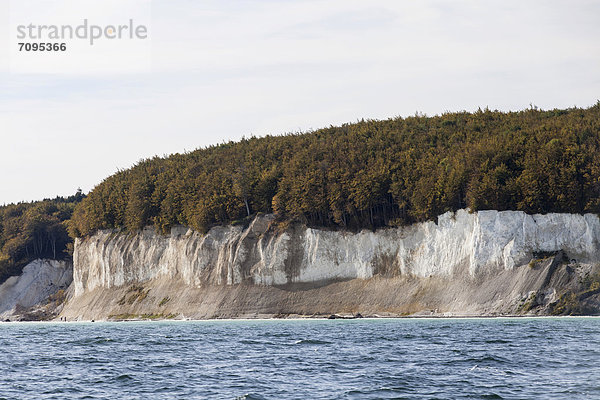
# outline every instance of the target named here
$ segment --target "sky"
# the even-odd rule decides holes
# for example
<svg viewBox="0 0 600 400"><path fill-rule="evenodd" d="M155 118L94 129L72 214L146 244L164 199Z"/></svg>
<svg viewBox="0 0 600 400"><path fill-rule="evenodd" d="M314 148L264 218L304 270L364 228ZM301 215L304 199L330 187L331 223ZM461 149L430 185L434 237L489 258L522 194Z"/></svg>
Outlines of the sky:
<svg viewBox="0 0 600 400"><path fill-rule="evenodd" d="M424 113L430 115L481 108L517 111L534 105L543 109L593 106L600 98L600 1L509 0L493 1L320 0L316 1L268 0L209 1L191 0L120 0L119 17L130 15L148 24L148 39L139 42L101 43L92 47L80 43L81 51L88 51L87 64L77 64L77 53L64 53L68 65L52 65L51 58L28 54L35 62L33 70L25 70L15 63L16 46L11 25L28 1L32 4L26 11L33 22L46 23L53 18L106 20L114 17L100 0L87 0L90 8L83 10L65 0L47 0L52 7L40 7L42 0L1 0L0 23L6 25L0 45L0 204L69 195L81 188L85 193L117 170L130 167L140 159L178 153L247 136L304 131L365 119L383 119Z"/></svg>

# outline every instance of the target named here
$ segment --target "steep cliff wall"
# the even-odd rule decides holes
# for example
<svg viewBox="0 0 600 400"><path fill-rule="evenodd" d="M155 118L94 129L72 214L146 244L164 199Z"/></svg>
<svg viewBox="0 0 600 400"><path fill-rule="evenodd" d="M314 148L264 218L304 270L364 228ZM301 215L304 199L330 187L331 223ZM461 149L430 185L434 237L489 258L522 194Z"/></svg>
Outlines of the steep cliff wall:
<svg viewBox="0 0 600 400"><path fill-rule="evenodd" d="M272 228L272 216L259 216L246 228L239 226L214 227L205 235L180 227L174 228L169 236L158 235L150 228L131 236L105 231L76 242L74 257L74 296L62 313L69 318L106 318L110 316L139 314L178 315L200 318L284 314L342 313L347 312L402 314L420 312L471 314L517 313L534 309L558 303L566 291L577 293L586 289L579 286L584 278L594 274L596 263L600 262L600 221L597 216L564 214L528 215L522 212L482 211L474 214L463 210L440 216L437 222L420 223L407 227L355 233L314 229L298 226L281 231Z"/></svg>
<svg viewBox="0 0 600 400"><path fill-rule="evenodd" d="M61 290L65 291L72 282L72 267L70 262L51 260L35 260L24 267L22 275L11 277L0 286L0 319L46 319L52 317L55 306L59 306L64 298L62 294L55 296Z"/></svg>

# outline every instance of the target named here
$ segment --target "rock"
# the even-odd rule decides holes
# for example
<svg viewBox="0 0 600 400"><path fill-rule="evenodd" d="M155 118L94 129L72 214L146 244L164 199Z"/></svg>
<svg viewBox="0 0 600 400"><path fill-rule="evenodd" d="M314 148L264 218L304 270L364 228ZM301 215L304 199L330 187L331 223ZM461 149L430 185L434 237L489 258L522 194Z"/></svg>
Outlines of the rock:
<svg viewBox="0 0 600 400"><path fill-rule="evenodd" d="M356 313L358 314L347 316L335 314L331 314L328 318L329 319L352 319L363 318L363 317L360 313Z"/></svg>
<svg viewBox="0 0 600 400"><path fill-rule="evenodd" d="M22 274L18 276L11 277L0 285L0 317L26 313L31 309L40 305L46 305L50 296L54 294L58 291L60 286L68 286L72 281L72 267L71 263L65 261L47 260L35 260L24 267Z"/></svg>
<svg viewBox="0 0 600 400"><path fill-rule="evenodd" d="M407 315L434 310L436 315L454 315L509 312L516 309L514 302L530 291L542 289L549 284L554 266L541 265L524 270L517 267L529 264L535 254L564 252L567 259L577 259L579 264L594 265L600 261L600 221L596 215L559 214L531 215L515 211L482 211L474 213L461 210L441 215L436 220L403 227L355 232L316 229L296 224L285 229L271 228L274 215L259 215L247 226L216 226L204 234L181 227L175 227L170 235L163 235L147 228L134 234L126 234L115 231L100 231L90 237L76 240L74 253L73 296L62 315L104 318L110 315L134 312L161 313L165 311L141 300L129 301L128 287L144 284L156 299L170 297L169 312L198 317L222 318L253 314L278 315L283 309L288 314L309 315L320 309L352 310L357 308L370 315L384 313L390 316ZM186 298L174 299L174 293L185 293ZM108 299L124 299L118 305ZM102 312L98 316L91 307Z"/></svg>
<svg viewBox="0 0 600 400"><path fill-rule="evenodd" d="M217 226L204 235L197 232L180 233L181 229L168 236L161 235L148 228L135 235L118 234L110 231L102 231L89 238L76 241L74 259L75 296L97 288L106 288L136 283L156 278L181 279L189 286L233 284L248 282L264 285L281 285L293 283L308 283L340 279L366 279L382 273L386 276L447 277L466 270L471 277L484 276L490 273L510 269L529 262L534 252L554 252L564 250L568 256L583 262L600 260L600 223L596 215L557 214L531 215L514 211L482 211L475 213L460 210L439 216L437 224L431 221L406 227L354 233L297 227L280 232L269 228L274 216L267 215L256 217L246 230L241 226Z"/></svg>

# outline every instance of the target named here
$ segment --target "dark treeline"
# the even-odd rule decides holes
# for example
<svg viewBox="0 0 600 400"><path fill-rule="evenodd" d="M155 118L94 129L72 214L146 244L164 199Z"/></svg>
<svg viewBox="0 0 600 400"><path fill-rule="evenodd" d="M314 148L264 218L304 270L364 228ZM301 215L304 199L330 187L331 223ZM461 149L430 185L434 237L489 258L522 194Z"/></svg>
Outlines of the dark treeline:
<svg viewBox="0 0 600 400"><path fill-rule="evenodd" d="M214 224L228 223L259 212L275 212L282 221L300 221L314 226L341 227L349 229L394 226L431 219L444 212L468 207L472 209L521 210L531 213L562 212L600 212L600 102L590 108L543 111L533 108L518 112L479 110L473 113L461 112L429 117L419 115L382 121L366 121L318 130L310 133L245 139L168 157L143 160L130 169L121 171L100 183L75 210L70 227L73 236L87 235L98 229L121 228L133 231L152 224L165 233L171 225L182 224L203 232Z"/></svg>
<svg viewBox="0 0 600 400"><path fill-rule="evenodd" d="M36 202L12 204L0 207L0 283L5 281L9 276L18 275L22 272L22 268L29 262L37 258L60 259L68 257L68 248L72 241L68 234L67 223L71 217L76 204L82 200L84 196L79 190L75 195L67 197L59 197Z"/></svg>

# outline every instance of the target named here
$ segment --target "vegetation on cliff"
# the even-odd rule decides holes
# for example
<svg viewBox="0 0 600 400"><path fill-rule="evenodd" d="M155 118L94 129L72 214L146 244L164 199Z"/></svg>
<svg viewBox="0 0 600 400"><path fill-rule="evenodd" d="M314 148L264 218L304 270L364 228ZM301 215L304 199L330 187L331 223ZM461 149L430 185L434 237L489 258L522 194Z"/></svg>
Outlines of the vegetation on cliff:
<svg viewBox="0 0 600 400"><path fill-rule="evenodd" d="M36 202L13 204L0 207L0 283L5 281L9 277L13 275L19 275L26 264L35 259L39 258L62 259L68 256L68 248L72 241L67 232L67 222L70 218L76 205L83 199L84 195L79 191L74 195L66 198L61 197Z"/></svg>
<svg viewBox="0 0 600 400"><path fill-rule="evenodd" d="M432 117L422 115L378 121L369 120L322 129L308 133L245 139L167 157L147 159L104 180L86 198L81 192L69 197L0 207L0 282L19 272L33 258L63 258L71 241L67 234L67 226L72 237L87 235L98 229L113 228L135 231L151 223L164 233L173 225L182 224L202 232L214 225L234 222L260 212L275 212L282 221L300 221L310 225L353 229L401 225L435 218L444 212L468 207L472 209L520 210L530 213L563 212L600 212L600 122L600 102L590 108L543 111L533 108L518 112L479 110L473 113L461 112Z"/></svg>
<svg viewBox="0 0 600 400"><path fill-rule="evenodd" d="M214 224L230 223L258 212L274 212L283 220L301 221L311 225L350 228L393 226L431 219L447 211L468 207L472 209L520 210L530 213L563 212L600 212L600 102L589 108L542 111L533 107L519 112L479 111L451 113L433 117L418 115L381 121L370 120L321 129L310 133L245 139L167 157L143 160L130 169L120 171L99 184L75 210L70 226L72 236L88 235L98 229L123 228L133 231L152 224L165 233L171 225L184 224L202 232Z"/></svg>

